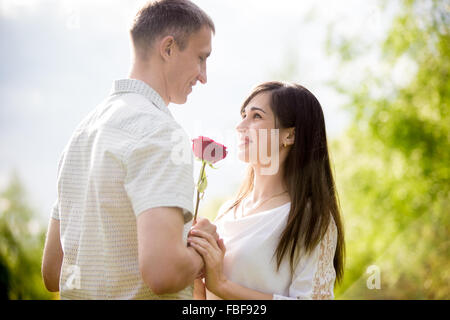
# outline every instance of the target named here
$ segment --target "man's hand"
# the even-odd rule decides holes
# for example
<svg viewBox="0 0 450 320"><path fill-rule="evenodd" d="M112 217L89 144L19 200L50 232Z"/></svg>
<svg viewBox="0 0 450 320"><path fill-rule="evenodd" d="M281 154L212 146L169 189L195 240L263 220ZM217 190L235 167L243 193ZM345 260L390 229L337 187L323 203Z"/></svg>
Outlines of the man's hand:
<svg viewBox="0 0 450 320"><path fill-rule="evenodd" d="M206 218L200 218L199 216L196 223L192 226L188 236L190 236L193 229L197 229L210 234L214 237L216 241L219 240L219 236L217 232L216 231L217 227L213 224Z"/></svg>

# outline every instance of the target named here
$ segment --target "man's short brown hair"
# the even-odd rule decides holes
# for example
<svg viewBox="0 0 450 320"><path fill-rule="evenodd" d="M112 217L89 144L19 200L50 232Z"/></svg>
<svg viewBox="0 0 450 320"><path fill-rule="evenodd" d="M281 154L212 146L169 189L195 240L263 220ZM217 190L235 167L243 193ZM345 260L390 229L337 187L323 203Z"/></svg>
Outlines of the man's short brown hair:
<svg viewBox="0 0 450 320"><path fill-rule="evenodd" d="M182 51L187 45L189 36L199 30L204 26L209 27L214 34L215 32L214 23L208 15L194 3L188 0L158 0L151 1L142 8L137 14L134 20L130 31L133 44L144 56L156 39L170 35L174 37L175 41Z"/></svg>

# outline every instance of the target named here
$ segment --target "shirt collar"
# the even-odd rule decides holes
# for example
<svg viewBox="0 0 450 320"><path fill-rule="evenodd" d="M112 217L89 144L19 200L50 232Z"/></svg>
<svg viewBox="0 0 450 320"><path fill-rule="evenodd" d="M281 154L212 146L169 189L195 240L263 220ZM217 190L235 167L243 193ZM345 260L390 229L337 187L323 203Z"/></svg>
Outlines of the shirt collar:
<svg viewBox="0 0 450 320"><path fill-rule="evenodd" d="M111 91L111 95L116 95L120 94L133 93L143 95L159 109L167 114L171 116L170 111L162 98L156 91L144 82L140 80L134 79L121 79L119 80L115 80Z"/></svg>

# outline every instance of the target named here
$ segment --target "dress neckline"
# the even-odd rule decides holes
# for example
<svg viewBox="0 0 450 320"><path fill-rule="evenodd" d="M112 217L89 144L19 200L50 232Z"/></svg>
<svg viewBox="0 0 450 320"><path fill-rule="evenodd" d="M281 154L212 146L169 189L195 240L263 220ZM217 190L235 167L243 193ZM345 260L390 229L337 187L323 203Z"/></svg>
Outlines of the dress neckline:
<svg viewBox="0 0 450 320"><path fill-rule="evenodd" d="M242 216L242 213L243 209L240 205L241 209L240 208L241 213L241 216L236 216L236 207L233 211L233 221L242 220L246 220L244 219L250 218L254 216L259 216L268 212L274 211L281 208L291 204L291 201L289 201L279 206L269 209L257 212L251 214L246 216Z"/></svg>

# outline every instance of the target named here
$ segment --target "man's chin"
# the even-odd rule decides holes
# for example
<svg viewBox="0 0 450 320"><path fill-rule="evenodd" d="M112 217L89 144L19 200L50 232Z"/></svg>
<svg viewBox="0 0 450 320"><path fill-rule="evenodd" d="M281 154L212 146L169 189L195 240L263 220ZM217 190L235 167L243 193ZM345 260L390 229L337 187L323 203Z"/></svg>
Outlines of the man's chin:
<svg viewBox="0 0 450 320"><path fill-rule="evenodd" d="M172 103L182 105L180 104L185 104L187 101L187 96L183 97L177 98L172 101Z"/></svg>

